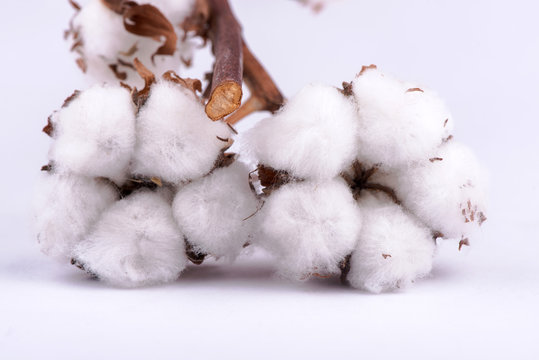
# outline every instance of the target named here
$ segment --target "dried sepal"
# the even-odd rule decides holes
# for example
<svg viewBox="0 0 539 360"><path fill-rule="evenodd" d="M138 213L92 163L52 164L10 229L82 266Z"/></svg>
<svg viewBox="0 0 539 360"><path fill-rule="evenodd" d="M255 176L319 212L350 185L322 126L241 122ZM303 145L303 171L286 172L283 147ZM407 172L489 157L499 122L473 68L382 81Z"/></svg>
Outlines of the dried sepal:
<svg viewBox="0 0 539 360"><path fill-rule="evenodd" d="M366 71L370 70L374 70L378 68L377 67L375 64L370 64L372 65L364 66L366 65L362 66L360 72L356 75L359 76L363 75Z"/></svg>
<svg viewBox="0 0 539 360"><path fill-rule="evenodd" d="M210 16L210 8L209 4L207 0L196 0L194 5L193 10L190 15L186 17L180 26L184 31L183 41L185 41L189 32L193 32L197 36L202 38L204 42L204 46L206 44L208 37L209 24L208 24Z"/></svg>
<svg viewBox="0 0 539 360"><path fill-rule="evenodd" d="M201 81L197 79L187 78L181 78L175 71L169 70L162 75L163 79L172 82L181 86L191 91L197 96L197 92L202 92L202 85Z"/></svg>
<svg viewBox="0 0 539 360"><path fill-rule="evenodd" d="M176 50L176 46L178 38L173 26L169 21L155 6L148 4L137 5L131 4L123 14L124 26L127 31L133 34L146 37L150 37L159 42L164 36L165 42L156 51L151 57L153 62L155 55L173 55Z"/></svg>
<svg viewBox="0 0 539 360"><path fill-rule="evenodd" d="M201 265L205 259L206 257L208 255L195 250L194 246L189 242L187 238L184 237L185 247L185 252L187 257L189 261L196 265Z"/></svg>
<svg viewBox="0 0 539 360"><path fill-rule="evenodd" d="M458 250L461 251L462 247L465 246L470 246L469 239L467 238L463 238L459 241Z"/></svg>
<svg viewBox="0 0 539 360"><path fill-rule="evenodd" d="M135 88L132 92L133 101L139 110L142 105L143 105L149 96L150 91L151 87L156 81L155 76L152 71L147 68L140 62L138 58L134 58L134 66L137 72L141 77L144 81L145 85L143 89L139 91Z"/></svg>
<svg viewBox="0 0 539 360"><path fill-rule="evenodd" d="M262 191L264 195L269 196L273 191L286 184L290 182L298 182L304 180L290 175L287 171L274 169L274 168L260 164L257 169L258 178L262 187Z"/></svg>

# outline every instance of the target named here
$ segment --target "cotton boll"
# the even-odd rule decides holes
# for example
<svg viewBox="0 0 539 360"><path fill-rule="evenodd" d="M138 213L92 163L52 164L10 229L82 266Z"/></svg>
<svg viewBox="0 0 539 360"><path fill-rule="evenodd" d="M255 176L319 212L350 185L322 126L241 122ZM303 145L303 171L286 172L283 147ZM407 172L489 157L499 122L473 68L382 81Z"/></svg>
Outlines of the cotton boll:
<svg viewBox="0 0 539 360"><path fill-rule="evenodd" d="M137 174L141 174L158 177L167 182L176 183L201 177L211 170L217 157L226 143L226 139L231 135L230 130L222 121L213 122L206 116L203 106L191 91L169 81L162 81L152 86L149 98L139 112L137 120L137 142L132 171Z"/></svg>
<svg viewBox="0 0 539 360"><path fill-rule="evenodd" d="M101 279L114 285L125 287L140 286L171 281L175 280L188 263L185 253L183 236L174 221L170 204L158 193L147 190L143 190L123 199L106 211L91 233L75 248L75 258L88 271L95 274Z"/></svg>
<svg viewBox="0 0 539 360"><path fill-rule="evenodd" d="M126 173L135 143L135 109L129 93L125 88L103 85L92 87L78 95L53 116L54 140L50 152L50 157L59 171L63 172L67 171L94 177L106 177L120 183L125 179Z"/></svg>
<svg viewBox="0 0 539 360"><path fill-rule="evenodd" d="M193 246L196 252L212 255L218 257L234 258L248 241L248 236L253 232L254 222L254 217L247 219L250 215L256 212L258 205L258 201L249 188L248 179L248 170L244 164L237 161L228 167L217 169L211 174L180 189L175 198L173 205L174 217L188 240Z"/></svg>
<svg viewBox="0 0 539 360"><path fill-rule="evenodd" d="M350 271L347 276L348 281L354 287L377 293L406 286L415 280L428 274L431 270L435 247L435 243L430 230L422 224L413 216L394 203L389 199L382 196L376 197L363 192L359 202L363 217L363 224L357 245L350 260Z"/></svg>
<svg viewBox="0 0 539 360"><path fill-rule="evenodd" d="M286 104L282 111L273 117L260 122L244 136L248 152L261 163L274 168L288 171L293 176L310 179L329 179L338 175L344 168L350 164L357 153L356 140L358 126L355 107L348 99L335 88L322 85L308 85Z"/></svg>
<svg viewBox="0 0 539 360"><path fill-rule="evenodd" d="M81 55L87 73L93 78L98 80L112 83L122 80L139 87L144 84L131 65L135 56L154 73L160 74L168 70L177 70L181 62L180 56L178 52L170 56L157 56L152 60L152 56L163 43L149 37L138 36L127 31L124 26L123 16L110 9L100 0L91 0L78 11L73 19L71 33L74 38L73 50ZM149 2L160 10L174 25L178 25L189 12L192 6L193 1L176 1L173 7L172 0L155 0ZM177 27L176 31L181 33L179 37L183 34Z"/></svg>
<svg viewBox="0 0 539 360"><path fill-rule="evenodd" d="M70 260L74 246L80 242L105 209L112 205L119 195L112 185L103 180L99 180L73 175L65 175L45 172L40 175L36 188L34 210L35 223L38 241L43 252L53 257L63 260Z"/></svg>
<svg viewBox="0 0 539 360"><path fill-rule="evenodd" d="M487 203L486 192L486 174L478 162L472 151L465 146L454 141L450 141L442 146L439 150L436 157L422 162L401 170L393 175L384 177L379 180L393 187L404 206L410 210L435 231L441 232L447 238L459 238L472 235L486 218L486 209Z"/></svg>
<svg viewBox="0 0 539 360"><path fill-rule="evenodd" d="M259 233L256 237L258 244L276 256L279 262L279 272L286 277L297 279L305 279L311 274L333 274L339 272L339 263L354 249L361 227L362 219L359 208L354 200L350 191L343 181L337 179L324 182L315 182L307 181L287 184L274 191L256 216L259 220Z"/></svg>
<svg viewBox="0 0 539 360"><path fill-rule="evenodd" d="M401 82L375 69L366 69L355 78L352 84L352 91L359 110L359 135L357 139L359 148L359 160L364 163L375 164L382 164L390 168L402 166L414 161L425 159L433 156L436 149L451 133L453 124L451 116L440 98L431 90L408 83Z"/></svg>

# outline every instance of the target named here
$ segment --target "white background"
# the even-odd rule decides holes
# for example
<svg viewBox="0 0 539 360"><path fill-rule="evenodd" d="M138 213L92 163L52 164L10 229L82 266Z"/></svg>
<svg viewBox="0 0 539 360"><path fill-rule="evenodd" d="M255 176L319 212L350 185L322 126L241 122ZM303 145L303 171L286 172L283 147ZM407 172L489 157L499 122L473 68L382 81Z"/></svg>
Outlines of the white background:
<svg viewBox="0 0 539 360"><path fill-rule="evenodd" d="M39 253L32 234L30 210L33 183L40 166L45 164L49 139L40 131L49 115L73 89L86 86L61 37L72 11L66 1L1 1L1 68L0 107L1 111L0 264L0 358L5 359L210 359L318 359L395 358L434 359L539 359L539 168L539 33L537 1L490 1L348 0L334 3L318 16L288 0L232 0L233 8L243 24L246 39L288 97L311 80L336 85L351 79L363 64L373 64L400 77L436 89L447 101L457 122L456 138L474 148L491 173L491 209L482 239L458 253L455 241L441 243L432 276L399 293L371 295L341 287L337 280L313 280L303 284L288 284L272 277L271 261L259 254L241 259L235 264L209 264L189 268L181 279L169 285L130 290L113 289L90 279L73 267L53 262ZM211 62L204 50L189 74L199 76ZM250 118L239 129L253 123Z"/></svg>

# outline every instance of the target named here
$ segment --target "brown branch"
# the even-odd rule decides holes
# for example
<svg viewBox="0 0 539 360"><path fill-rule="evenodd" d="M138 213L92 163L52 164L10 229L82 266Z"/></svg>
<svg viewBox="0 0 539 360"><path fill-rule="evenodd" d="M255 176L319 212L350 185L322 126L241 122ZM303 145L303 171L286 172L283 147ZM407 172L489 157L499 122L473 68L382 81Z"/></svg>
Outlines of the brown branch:
<svg viewBox="0 0 539 360"><path fill-rule="evenodd" d="M366 183L364 184L363 185L363 189L367 189L384 192L386 194L398 205L402 204L401 203L396 194L394 190L390 187L375 183Z"/></svg>
<svg viewBox="0 0 539 360"><path fill-rule="evenodd" d="M284 102L283 96L267 72L243 41L243 50L244 80L251 93L251 97L233 114L227 119L227 123L234 124L243 118L256 111L269 111L273 113L281 108Z"/></svg>
<svg viewBox="0 0 539 360"><path fill-rule="evenodd" d="M243 62L241 28L234 16L226 0L207 0L210 7L210 17L209 21L210 29L208 34L212 42L212 49L215 56L215 62L212 81L212 88L210 94L209 100L206 106L206 113L211 120L219 120L236 110L241 105L242 91L242 86Z"/></svg>

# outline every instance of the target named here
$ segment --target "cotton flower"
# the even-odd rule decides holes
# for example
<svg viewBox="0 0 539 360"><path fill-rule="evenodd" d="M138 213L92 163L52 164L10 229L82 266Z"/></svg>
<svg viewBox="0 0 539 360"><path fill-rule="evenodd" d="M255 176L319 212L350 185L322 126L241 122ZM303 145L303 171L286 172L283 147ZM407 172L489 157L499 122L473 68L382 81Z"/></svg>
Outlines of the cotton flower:
<svg viewBox="0 0 539 360"><path fill-rule="evenodd" d="M415 161L426 159L434 156L437 148L451 133L453 125L452 117L442 101L433 91L426 88L420 88L415 84L402 82L374 68L364 68L351 84L353 99L358 106L359 126L357 141L358 145L358 157L359 161L373 165L378 164L391 168L404 166Z"/></svg>
<svg viewBox="0 0 539 360"><path fill-rule="evenodd" d="M249 236L254 230L254 217L249 217L258 209L258 201L249 189L248 180L248 170L245 165L238 161L227 167L214 170L211 174L197 181L191 183L181 188L176 195L173 205L174 216L179 226L196 253L209 254L218 257L234 258L249 240Z"/></svg>
<svg viewBox="0 0 539 360"><path fill-rule="evenodd" d="M208 173L212 168L223 147L227 146L227 141L232 132L222 121L213 122L206 116L203 106L193 92L181 86L169 81L161 81L152 86L149 97L144 106L140 109L137 119L137 140L132 167L132 173L154 176L171 183L177 183L198 178Z"/></svg>
<svg viewBox="0 0 539 360"><path fill-rule="evenodd" d="M335 179L323 182L315 182L309 181L287 184L274 191L267 199L262 209L257 216L259 220L259 231L257 243L276 256L279 264L279 274L294 279L304 279L312 274L319 274L326 275L339 273L339 264L355 247L362 224L362 215L349 190L343 181Z"/></svg>
<svg viewBox="0 0 539 360"><path fill-rule="evenodd" d="M352 254L350 262L350 271L347 276L348 281L354 287L377 293L407 286L416 279L424 276L431 271L435 245L431 231L417 220L414 216L408 213L390 199L381 194L377 197L365 192L359 200L363 220L363 224L357 245Z"/></svg>
<svg viewBox="0 0 539 360"><path fill-rule="evenodd" d="M96 275L100 279L117 286L127 287L147 285L172 281L176 279L187 264L187 259L185 253L183 236L173 219L170 203L158 192L153 192L149 190L142 190L118 202L105 212L90 234L75 248L75 259L88 271Z"/></svg>
<svg viewBox="0 0 539 360"><path fill-rule="evenodd" d="M335 88L328 86L315 84L307 86L303 89L285 105L282 111L273 117L259 122L255 127L245 134L246 148L259 163L278 169L287 171L293 176L309 179L330 179L338 175L345 167L349 165L357 154L356 140L358 125L355 106L350 100Z"/></svg>
<svg viewBox="0 0 539 360"><path fill-rule="evenodd" d="M36 188L34 209L35 223L38 241L42 251L48 255L65 261L70 259L74 248L84 237L88 233L103 211L109 207L116 201L118 194L114 187L105 181L70 174L66 175L48 172L43 172L40 176Z"/></svg>
<svg viewBox="0 0 539 360"><path fill-rule="evenodd" d="M59 172L70 172L82 175L96 177L106 177L120 183L124 180L133 151L135 143L135 109L129 91L119 86L95 85L77 95L62 108L52 116L53 130L53 141L50 152L50 157Z"/></svg>

